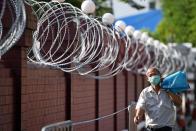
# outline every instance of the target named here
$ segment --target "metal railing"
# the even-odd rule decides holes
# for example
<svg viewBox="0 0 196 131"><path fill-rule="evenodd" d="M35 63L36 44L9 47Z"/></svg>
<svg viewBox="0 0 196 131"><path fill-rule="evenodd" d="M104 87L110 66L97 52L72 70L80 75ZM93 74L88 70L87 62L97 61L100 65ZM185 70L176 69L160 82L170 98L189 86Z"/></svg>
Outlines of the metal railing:
<svg viewBox="0 0 196 131"><path fill-rule="evenodd" d="M129 115L128 122L129 122L128 127L128 131L132 131L136 130L136 128L134 124L133 119L135 115L135 108L136 104L137 103L133 102L128 106L128 117Z"/></svg>
<svg viewBox="0 0 196 131"><path fill-rule="evenodd" d="M72 121L68 120L69 121L65 121L52 124L48 125L44 127L43 127L41 131L73 131L72 125Z"/></svg>
<svg viewBox="0 0 196 131"><path fill-rule="evenodd" d="M122 109L117 111L118 112L115 112L111 114L107 115L94 119L83 121L81 121L73 123L71 120L59 122L45 126L46 127L43 127L41 131L73 131L73 127L78 125L82 125L85 124L90 123L101 120L102 119L108 118L113 116L124 111L128 110L128 115L129 115L128 119L129 123L128 127L128 131L131 131L137 129L134 126L133 122L133 118L135 113L135 104L136 104L135 102L131 102L128 107Z"/></svg>

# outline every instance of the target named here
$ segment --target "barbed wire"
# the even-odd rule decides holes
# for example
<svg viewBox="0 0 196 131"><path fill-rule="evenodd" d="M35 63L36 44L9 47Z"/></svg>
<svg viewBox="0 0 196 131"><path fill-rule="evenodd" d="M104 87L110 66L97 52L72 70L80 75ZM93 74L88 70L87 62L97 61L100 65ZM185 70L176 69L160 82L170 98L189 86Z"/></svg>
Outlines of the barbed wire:
<svg viewBox="0 0 196 131"><path fill-rule="evenodd" d="M20 38L25 28L26 20L26 14L24 4L22 0L1 0L0 3L0 57L8 51Z"/></svg>
<svg viewBox="0 0 196 131"><path fill-rule="evenodd" d="M89 16L84 13L79 9L68 3L50 2L39 2L32 0L26 0L26 3L31 6L37 18L37 28L33 35L33 45L28 54L28 58L30 62L51 66L66 72L75 73L82 75L84 75L98 79L104 79L112 77L124 70L130 71L135 73L144 74L149 67L158 67L163 74L169 74L177 70L186 70L188 61L186 56L182 55L181 53L170 46L167 46L152 38L144 39L142 37L142 33L135 31L132 36L129 35L113 26L107 26L105 25L95 17ZM95 75L97 71L100 75Z"/></svg>

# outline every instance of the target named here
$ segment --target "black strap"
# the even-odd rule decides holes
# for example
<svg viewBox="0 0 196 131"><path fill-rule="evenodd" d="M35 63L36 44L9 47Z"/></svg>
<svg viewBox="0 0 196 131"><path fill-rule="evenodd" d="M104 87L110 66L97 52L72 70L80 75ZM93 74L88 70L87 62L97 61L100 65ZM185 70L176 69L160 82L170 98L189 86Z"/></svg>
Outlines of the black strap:
<svg viewBox="0 0 196 131"><path fill-rule="evenodd" d="M168 126L166 126L159 128L153 128L148 126L147 129L147 131L172 131L172 128Z"/></svg>

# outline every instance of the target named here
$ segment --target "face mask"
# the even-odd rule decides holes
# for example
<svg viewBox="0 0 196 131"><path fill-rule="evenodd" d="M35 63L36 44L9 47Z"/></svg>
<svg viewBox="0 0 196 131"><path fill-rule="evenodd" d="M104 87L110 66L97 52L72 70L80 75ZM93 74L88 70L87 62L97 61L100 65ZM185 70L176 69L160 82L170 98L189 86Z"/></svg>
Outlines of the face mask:
<svg viewBox="0 0 196 131"><path fill-rule="evenodd" d="M156 75L149 77L148 80L151 84L155 86L159 84L161 79L159 75Z"/></svg>

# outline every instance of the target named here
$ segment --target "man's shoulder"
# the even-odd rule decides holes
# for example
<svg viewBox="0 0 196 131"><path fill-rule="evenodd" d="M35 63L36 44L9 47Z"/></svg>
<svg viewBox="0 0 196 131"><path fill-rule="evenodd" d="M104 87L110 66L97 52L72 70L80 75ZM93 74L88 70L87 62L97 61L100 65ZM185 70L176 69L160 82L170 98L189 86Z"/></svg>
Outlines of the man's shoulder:
<svg viewBox="0 0 196 131"><path fill-rule="evenodd" d="M140 96L144 98L147 96L148 96L148 95L150 91L150 86L148 87L146 87L141 91Z"/></svg>

